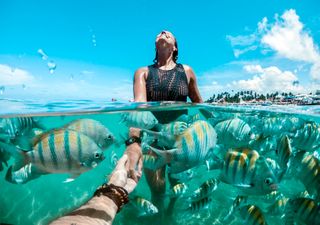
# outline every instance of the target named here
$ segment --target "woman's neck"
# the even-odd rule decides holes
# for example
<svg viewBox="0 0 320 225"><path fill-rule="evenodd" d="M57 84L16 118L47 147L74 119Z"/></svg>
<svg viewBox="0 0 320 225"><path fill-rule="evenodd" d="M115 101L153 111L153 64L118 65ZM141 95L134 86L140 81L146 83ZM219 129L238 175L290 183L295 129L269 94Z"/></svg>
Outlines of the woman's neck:
<svg viewBox="0 0 320 225"><path fill-rule="evenodd" d="M157 63L158 68L167 70L170 69L174 68L176 64L173 60L172 55L171 53L169 56L167 56L158 54L158 58Z"/></svg>

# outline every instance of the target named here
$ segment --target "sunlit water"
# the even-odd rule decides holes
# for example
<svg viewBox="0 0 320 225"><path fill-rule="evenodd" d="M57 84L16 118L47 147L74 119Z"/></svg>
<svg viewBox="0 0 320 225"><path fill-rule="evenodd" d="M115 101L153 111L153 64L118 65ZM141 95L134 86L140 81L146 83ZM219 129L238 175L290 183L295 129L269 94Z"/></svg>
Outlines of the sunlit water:
<svg viewBox="0 0 320 225"><path fill-rule="evenodd" d="M290 161L299 152L305 151L316 160L318 169L312 174L305 171L306 176L314 176L316 186L303 196L314 200L315 204L319 204L319 153L318 146L320 142L319 111L318 107L276 106L265 107L257 106L221 106L163 103L138 104L120 103L112 103L108 104L88 101L39 102L15 101L8 99L1 99L1 120L29 116L40 122L45 127L44 132L63 127L67 124L78 119L89 118L100 122L111 131L117 142L108 147L104 152L105 159L95 168L83 173L72 182L63 182L71 176L67 174L46 174L22 184L9 183L5 178L8 168L15 162L12 156L6 164L8 156L3 149L0 155L3 167L0 173L0 222L11 224L46 224L54 219L67 213L83 204L91 197L98 186L104 182L114 167L115 160L121 157L125 149L123 137L127 137L129 127L122 121L124 113L139 111L169 111L181 109L187 109L191 119L190 126L197 120L206 120L217 131L218 143L212 151L215 155L225 161L224 154L228 149L247 148L256 150L261 157L267 158L277 164L277 170L280 162L276 151L281 138L284 134L289 138L293 152L290 157ZM283 177L279 178L277 184L278 188L276 198L269 194L259 194L253 193L247 194L235 185L220 181L216 189L205 197L211 200L195 209L189 208L196 199L192 199L192 194L202 183L211 178L220 178L221 169L208 170L206 159L187 171L193 175L179 180L178 183L185 183L188 187L187 193L177 198L175 205L167 212L159 213L155 215L144 215L142 211L131 203L127 204L114 220L114 224L254 224L241 215L240 210L236 209L229 218L225 219L230 211L234 201L238 195L247 196L248 200L243 205L254 205L260 208L267 224L285 224L289 213L288 209L280 213L271 213L270 208L279 198L294 199L301 196L303 192L307 190L303 176L294 177L293 163L289 164L288 171ZM225 135L230 128L226 127L222 134L216 125L235 118L241 119L250 129L251 140L242 137L244 128L235 129L234 137L238 140L225 139ZM135 191L130 194L131 199L138 196L151 201L150 188L146 181L145 175L143 175ZM166 193L162 195L166 209L172 197L172 191L166 173ZM309 224L319 224L319 206L315 211L318 217ZM303 131L308 126L316 127L312 134ZM311 137L314 143L302 142ZM9 133L6 129L2 127L2 134ZM276 169L270 166L275 174ZM299 168L299 163L294 165Z"/></svg>

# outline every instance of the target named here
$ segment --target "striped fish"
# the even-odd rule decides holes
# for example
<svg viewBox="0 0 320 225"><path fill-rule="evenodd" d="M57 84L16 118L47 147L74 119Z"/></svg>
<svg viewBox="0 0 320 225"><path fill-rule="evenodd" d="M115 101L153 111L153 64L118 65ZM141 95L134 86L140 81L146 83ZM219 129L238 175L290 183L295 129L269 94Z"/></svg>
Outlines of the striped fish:
<svg viewBox="0 0 320 225"><path fill-rule="evenodd" d="M199 200L193 201L190 203L188 208L187 209L188 212L194 213L199 212L199 211L204 209L208 209L212 200L212 199L208 197L204 197L206 198L203 198Z"/></svg>
<svg viewBox="0 0 320 225"><path fill-rule="evenodd" d="M264 216L260 208L254 205L247 205L239 208L240 213L241 217L246 225L265 225L267 224Z"/></svg>
<svg viewBox="0 0 320 225"><path fill-rule="evenodd" d="M292 166L290 166L291 171L291 175L297 178L302 182L309 193L309 194L313 195L317 195L319 199L320 192L319 194L320 188L320 163L318 159L310 153L306 153L300 152L300 153L296 155L293 159L292 164Z"/></svg>
<svg viewBox="0 0 320 225"><path fill-rule="evenodd" d="M293 145L294 147L299 149L300 150L308 151L312 151L320 146L319 142L320 140L320 127L317 123L313 122L315 123L308 123L301 129L297 131L293 139Z"/></svg>
<svg viewBox="0 0 320 225"><path fill-rule="evenodd" d="M230 147L244 147L248 146L250 141L254 139L254 135L251 130L250 126L245 122L242 120L238 118L233 118L235 119L231 119L220 122L214 127L217 133L218 137L218 144L224 144Z"/></svg>
<svg viewBox="0 0 320 225"><path fill-rule="evenodd" d="M143 165L145 168L149 168L150 169L155 170L161 167L161 165L163 165L161 161L159 159L158 161L158 157L151 154L143 154Z"/></svg>
<svg viewBox="0 0 320 225"><path fill-rule="evenodd" d="M196 166L205 161L211 153L216 144L217 138L216 133L214 129L208 122L199 120L195 122L180 135L176 137L176 140L174 145L174 149L167 150L163 151L150 146L148 146L148 149L151 150L157 154L159 162L159 168L170 162L169 173L178 173L186 170Z"/></svg>
<svg viewBox="0 0 320 225"><path fill-rule="evenodd" d="M242 149L234 150L230 149L227 153L223 162L221 166L221 172L219 177L222 182L228 183L240 188L247 193L258 195L262 195L267 194L277 189L277 180L273 172L268 164L264 158L259 156L258 152L254 150L246 149Z"/></svg>
<svg viewBox="0 0 320 225"><path fill-rule="evenodd" d="M87 136L79 132L66 129L61 129L57 130L52 130L51 132L45 133L34 143L33 150L26 152L21 151L14 146L0 142L0 146L2 146L15 157L16 161L14 166L11 171L13 173L29 163L33 165L38 172L43 174L50 173L68 173L75 177L86 171L87 171L93 168L104 159L103 152L97 144ZM7 177L9 181L16 183L14 180L10 179L10 172ZM30 178L32 179L32 174L30 174ZM27 178L24 182L28 182Z"/></svg>
<svg viewBox="0 0 320 225"><path fill-rule="evenodd" d="M285 210L285 224L294 224L294 222L296 222L300 224L313 225L320 225L320 207L318 203L314 200L309 198L297 198L293 199L290 199L287 204L287 206Z"/></svg>
<svg viewBox="0 0 320 225"><path fill-rule="evenodd" d="M288 168L289 159L290 159L292 153L290 141L287 135L283 135L285 136L282 136L277 146L276 151L276 155L278 159L277 161L281 168L286 169Z"/></svg>
<svg viewBox="0 0 320 225"><path fill-rule="evenodd" d="M283 128L282 121L283 123L283 118L279 117L268 117L262 120L263 123L261 128L260 131L264 137L268 136L272 136L279 133L280 131L281 133Z"/></svg>
<svg viewBox="0 0 320 225"><path fill-rule="evenodd" d="M139 211L138 216L150 216L158 213L158 210L156 206L154 205L149 201L141 197L137 196L132 199L130 199L130 201L138 210Z"/></svg>
<svg viewBox="0 0 320 225"><path fill-rule="evenodd" d="M120 122L120 123L124 123L126 126L130 127L134 127L144 129L150 129L154 127L158 124L158 120L155 117L152 112L148 111L135 111L131 112L123 113Z"/></svg>
<svg viewBox="0 0 320 225"><path fill-rule="evenodd" d="M235 213L237 209L238 209L242 206L247 203L247 199L248 200L246 196L237 196L234 200L232 205L227 215L223 217L221 221L225 224L229 224L230 222L230 221Z"/></svg>
<svg viewBox="0 0 320 225"><path fill-rule="evenodd" d="M267 210L269 215L276 216L281 216L285 213L286 205L289 199L290 198L287 198L283 196L281 197L274 202L271 206L269 206Z"/></svg>
<svg viewBox="0 0 320 225"><path fill-rule="evenodd" d="M180 116L174 121L179 122L177 121L182 122L183 122L187 124L188 126L192 124L194 122L198 120L200 120L200 114L190 115L184 114Z"/></svg>
<svg viewBox="0 0 320 225"><path fill-rule="evenodd" d="M188 186L184 183L179 183L175 185L172 188L173 195L174 197L178 197L183 195L187 192L188 188Z"/></svg>
<svg viewBox="0 0 320 225"><path fill-rule="evenodd" d="M65 129L76 130L74 131L80 132L88 136L89 137L99 145L102 149L106 149L107 148L112 144L114 143L115 139L114 135L111 133L109 129L105 127L102 123L96 120L90 119L77 119L79 120L75 120L64 126Z"/></svg>
<svg viewBox="0 0 320 225"><path fill-rule="evenodd" d="M3 136L7 136L9 139L13 139L19 136L25 135L28 132L33 128L38 127L38 128L42 128L38 121L35 118L31 117L15 117L13 118L5 118L1 120L0 125L0 132Z"/></svg>
<svg viewBox="0 0 320 225"><path fill-rule="evenodd" d="M163 124L161 127L160 133L161 132L165 133L164 134L164 135L168 135L175 136L180 135L186 130L188 126L187 123L178 121L179 122L172 122L167 124Z"/></svg>
<svg viewBox="0 0 320 225"><path fill-rule="evenodd" d="M192 197L194 199L201 199L206 197L210 195L217 189L219 182L220 181L214 178L209 178L211 179L206 180L200 187L193 192Z"/></svg>
<svg viewBox="0 0 320 225"><path fill-rule="evenodd" d="M274 170L277 175L278 179L281 180L288 168L290 159L292 154L292 151L290 141L287 135L283 135L277 145L277 147L275 151L278 164L281 167L277 170Z"/></svg>

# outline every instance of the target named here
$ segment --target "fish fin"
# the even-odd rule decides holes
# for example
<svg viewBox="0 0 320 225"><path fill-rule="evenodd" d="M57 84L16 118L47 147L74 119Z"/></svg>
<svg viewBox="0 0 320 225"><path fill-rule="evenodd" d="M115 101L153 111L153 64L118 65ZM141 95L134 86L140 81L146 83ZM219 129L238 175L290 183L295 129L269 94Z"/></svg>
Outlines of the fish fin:
<svg viewBox="0 0 320 225"><path fill-rule="evenodd" d="M30 137L26 136L19 136L21 137L16 137L13 142L18 148L24 151L28 151L32 150L32 139Z"/></svg>
<svg viewBox="0 0 320 225"><path fill-rule="evenodd" d="M15 161L15 167L20 168L25 165L26 157L25 152L21 149L18 147L14 145L5 143L0 141L0 148L4 150L4 151L8 153L12 156L14 157Z"/></svg>
<svg viewBox="0 0 320 225"><path fill-rule="evenodd" d="M30 163L22 167L18 170L13 171L13 166L10 166L6 174L5 178L8 182L16 184L23 184L35 179L44 174L46 174L46 172L41 171L36 168Z"/></svg>
<svg viewBox="0 0 320 225"><path fill-rule="evenodd" d="M249 184L233 184L233 186L241 188L250 188L254 186L250 184Z"/></svg>
<svg viewBox="0 0 320 225"><path fill-rule="evenodd" d="M71 177L69 177L64 181L63 182L63 183L67 183L72 182L78 177L81 175L78 173L74 173L69 176Z"/></svg>
<svg viewBox="0 0 320 225"><path fill-rule="evenodd" d="M173 157L173 154L175 154L175 152L179 149L175 148L177 149L164 150L160 150L151 146L148 146L148 149L156 153L158 156L159 157L163 159L164 163L170 163Z"/></svg>
<svg viewBox="0 0 320 225"><path fill-rule="evenodd" d="M212 170L219 169L221 168L223 164L223 160L222 160L218 157L214 155L213 156L206 160L205 163L207 167L208 170Z"/></svg>

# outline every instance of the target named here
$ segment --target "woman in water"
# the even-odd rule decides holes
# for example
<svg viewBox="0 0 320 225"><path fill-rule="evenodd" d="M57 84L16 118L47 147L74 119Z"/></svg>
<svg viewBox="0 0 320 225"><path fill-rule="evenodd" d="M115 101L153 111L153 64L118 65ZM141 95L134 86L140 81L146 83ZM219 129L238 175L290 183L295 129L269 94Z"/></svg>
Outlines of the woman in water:
<svg viewBox="0 0 320 225"><path fill-rule="evenodd" d="M162 31L157 35L155 43L156 47L156 55L154 60L154 64L146 67L139 68L134 75L134 98L135 102L162 101L176 101L187 102L187 98L188 96L193 103L202 103L203 101L199 92L195 74L190 66L177 63L178 55L178 45L176 39L170 31ZM164 201L163 197L166 189L165 176L165 167L155 171L146 169L144 170L152 195L152 201L158 208L160 212L164 210ZM133 179L137 179L134 173L135 166L142 156L141 149L139 143L139 132L131 127L129 134L130 138L127 140L131 140L127 145L127 151L129 158L129 166L130 174ZM179 110L177 111L169 111L153 112L160 123L168 123L173 121L183 114L188 112L185 110ZM169 206L168 214L171 211Z"/></svg>

